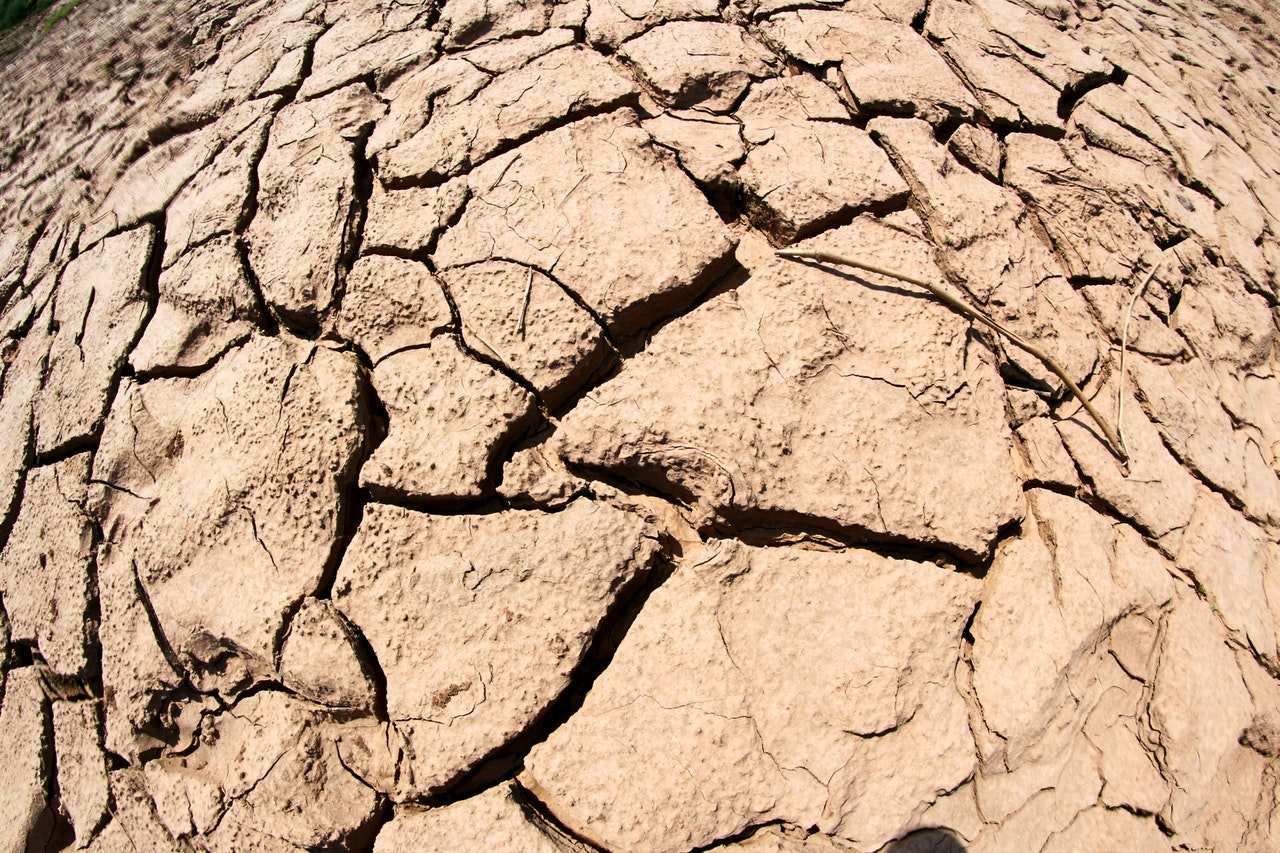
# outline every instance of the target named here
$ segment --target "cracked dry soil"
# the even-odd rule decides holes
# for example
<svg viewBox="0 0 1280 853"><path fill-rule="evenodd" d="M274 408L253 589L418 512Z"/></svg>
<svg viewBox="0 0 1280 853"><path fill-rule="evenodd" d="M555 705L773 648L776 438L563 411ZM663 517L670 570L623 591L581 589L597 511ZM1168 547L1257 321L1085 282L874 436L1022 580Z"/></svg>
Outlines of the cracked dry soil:
<svg viewBox="0 0 1280 853"><path fill-rule="evenodd" d="M0 138L0 687L0 851L579 851L799 853L946 851L1272 851L1280 849L1280 392L1277 305L1280 300L1280 16L1263 0L424 0L87 0L4 68ZM835 253L938 283L1055 357L1109 419L1121 416L1129 467L1041 364L902 281L774 256L781 246Z"/></svg>

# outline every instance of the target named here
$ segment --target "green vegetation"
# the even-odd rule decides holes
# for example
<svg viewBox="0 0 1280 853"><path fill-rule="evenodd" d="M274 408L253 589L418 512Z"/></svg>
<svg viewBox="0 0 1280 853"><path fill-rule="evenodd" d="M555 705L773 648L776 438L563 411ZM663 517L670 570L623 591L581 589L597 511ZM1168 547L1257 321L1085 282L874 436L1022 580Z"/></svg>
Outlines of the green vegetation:
<svg viewBox="0 0 1280 853"><path fill-rule="evenodd" d="M66 18L83 0L0 0L0 68L6 66L23 47L33 43L46 34L60 21Z"/></svg>
<svg viewBox="0 0 1280 853"><path fill-rule="evenodd" d="M31 15L44 10L53 5L56 0L0 0L0 30L7 29L21 22Z"/></svg>
<svg viewBox="0 0 1280 853"><path fill-rule="evenodd" d="M0 0L0 32L11 29L25 20L55 5L59 0ZM41 24L41 33L47 32L59 21L66 17L83 0L66 0Z"/></svg>
<svg viewBox="0 0 1280 853"><path fill-rule="evenodd" d="M42 34L47 32L57 23L66 17L82 0L67 0L46 19L41 28Z"/></svg>

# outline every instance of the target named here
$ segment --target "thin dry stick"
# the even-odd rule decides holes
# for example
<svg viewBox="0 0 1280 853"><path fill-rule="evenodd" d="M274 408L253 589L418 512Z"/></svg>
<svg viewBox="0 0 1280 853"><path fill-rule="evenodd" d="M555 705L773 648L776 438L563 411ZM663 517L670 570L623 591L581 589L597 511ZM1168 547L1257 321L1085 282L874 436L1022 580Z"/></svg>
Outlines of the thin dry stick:
<svg viewBox="0 0 1280 853"><path fill-rule="evenodd" d="M1104 188L1088 184L1060 173L1035 166L1028 166L1029 170L1045 176L1056 182L1070 184L1078 187L1084 189L1097 192L1106 192Z"/></svg>
<svg viewBox="0 0 1280 853"><path fill-rule="evenodd" d="M935 285L910 275L867 264L829 252L799 249L783 249L776 253L781 256L793 258L805 258L824 263L843 265L880 275L891 277L923 288L940 301L966 317L984 324L1010 340L1014 345L1040 360L1044 366L1060 379L1071 394L1085 409L1102 431L1112 450L1124 464L1128 462L1128 454L1114 431L1056 360L1037 347L1003 326L988 315Z"/></svg>
<svg viewBox="0 0 1280 853"><path fill-rule="evenodd" d="M1122 334L1122 341L1119 365L1119 377L1117 385L1117 433L1127 458L1128 449L1123 430L1123 407L1124 393L1127 379L1126 362L1130 324L1134 307L1166 259L1168 252L1176 252L1176 247L1169 247L1154 264L1132 296L1127 309Z"/></svg>
<svg viewBox="0 0 1280 853"><path fill-rule="evenodd" d="M527 313L530 302L533 279L533 269L528 267L526 283L518 325L518 333L523 341L525 337L526 321Z"/></svg>
<svg viewBox="0 0 1280 853"><path fill-rule="evenodd" d="M1132 313L1137 301L1141 298L1160 266L1160 262L1156 262L1148 273L1131 298L1126 313L1122 334L1122 341L1120 353L1116 411L1117 423L1117 433L1126 456L1129 452L1123 431L1123 406L1124 394L1127 376L1126 363L1129 331Z"/></svg>

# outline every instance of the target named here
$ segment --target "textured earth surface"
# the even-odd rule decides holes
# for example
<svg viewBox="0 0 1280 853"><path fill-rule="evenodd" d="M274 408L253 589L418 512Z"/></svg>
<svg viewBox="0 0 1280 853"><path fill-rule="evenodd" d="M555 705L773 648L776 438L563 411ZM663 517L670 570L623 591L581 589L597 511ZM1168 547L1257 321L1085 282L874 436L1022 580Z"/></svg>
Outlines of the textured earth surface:
<svg viewBox="0 0 1280 853"><path fill-rule="evenodd" d="M18 53L0 75L0 815L0 851L578 851L803 853L1280 850L1280 153L1280 16L1264 0L289 0L88 0ZM1054 358L1122 435L1129 461L1041 361L900 278L776 256L783 246L836 253L913 276L973 304Z"/></svg>

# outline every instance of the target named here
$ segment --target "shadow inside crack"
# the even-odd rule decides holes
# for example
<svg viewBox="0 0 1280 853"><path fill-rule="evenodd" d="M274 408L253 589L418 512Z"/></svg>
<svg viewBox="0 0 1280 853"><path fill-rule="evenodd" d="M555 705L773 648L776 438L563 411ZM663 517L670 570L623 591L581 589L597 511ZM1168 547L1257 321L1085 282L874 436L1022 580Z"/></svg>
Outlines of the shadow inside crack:
<svg viewBox="0 0 1280 853"><path fill-rule="evenodd" d="M943 829L928 829L911 833L903 838L891 843L884 849L883 853L967 853L967 849L950 831Z"/></svg>

